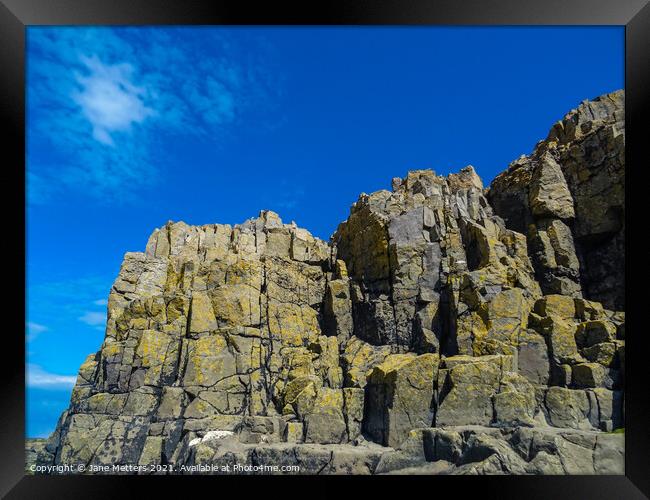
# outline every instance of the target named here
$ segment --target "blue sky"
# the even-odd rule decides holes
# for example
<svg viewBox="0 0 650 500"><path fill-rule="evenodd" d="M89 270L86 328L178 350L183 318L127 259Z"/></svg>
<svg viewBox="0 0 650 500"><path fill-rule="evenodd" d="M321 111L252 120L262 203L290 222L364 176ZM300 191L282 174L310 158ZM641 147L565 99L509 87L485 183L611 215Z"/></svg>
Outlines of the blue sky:
<svg viewBox="0 0 650 500"><path fill-rule="evenodd" d="M621 27L495 28L354 27L336 28L142 28L28 27L27 32L27 435L44 436L53 430L60 412L66 407L77 370L87 355L99 349L103 338L107 295L126 251L143 251L149 234L168 220L183 220L189 224L238 223L268 208L327 240L360 193L390 188L391 178L418 168L431 168L443 175L472 163L486 184L512 160L531 151L537 141L545 137L552 124L582 100L624 87L624 31Z"/></svg>

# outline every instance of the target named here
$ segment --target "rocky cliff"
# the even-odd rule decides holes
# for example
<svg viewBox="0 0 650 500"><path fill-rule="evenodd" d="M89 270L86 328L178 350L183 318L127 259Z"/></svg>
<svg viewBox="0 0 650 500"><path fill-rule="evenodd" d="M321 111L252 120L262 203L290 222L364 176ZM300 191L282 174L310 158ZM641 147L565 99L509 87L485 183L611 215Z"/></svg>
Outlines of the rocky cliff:
<svg viewBox="0 0 650 500"><path fill-rule="evenodd" d="M472 166L443 178L426 169L393 179L392 190L361 195L328 244L268 210L238 226L170 223L152 233L144 253L127 253L109 297L106 336L99 352L90 355L80 369L69 407L38 457L39 464L158 465L158 472L203 472L215 466L240 464L242 472L257 472L268 466L299 466L301 473L623 473L623 435L613 431L623 426L624 372L624 164L623 91L586 101L557 123L529 157L520 157L485 190Z"/></svg>

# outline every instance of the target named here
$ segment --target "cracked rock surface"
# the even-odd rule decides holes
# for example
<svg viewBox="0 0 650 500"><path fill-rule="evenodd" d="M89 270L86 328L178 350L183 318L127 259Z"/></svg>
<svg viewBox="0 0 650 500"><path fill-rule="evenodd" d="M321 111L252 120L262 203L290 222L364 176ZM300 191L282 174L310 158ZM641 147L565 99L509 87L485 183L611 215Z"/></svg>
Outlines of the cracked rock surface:
<svg viewBox="0 0 650 500"><path fill-rule="evenodd" d="M69 406L45 445L33 449L38 464L243 465L298 465L302 474L623 474L623 433L611 432L623 427L625 340L624 285L624 93L620 91L584 102L555 125L530 156L518 158L486 188L471 166L444 177L423 169L392 180L392 190L361 195L328 243L267 210L235 227L217 224L198 226L170 222L153 232L143 253L127 253L109 296L105 339L100 349L82 364Z"/></svg>

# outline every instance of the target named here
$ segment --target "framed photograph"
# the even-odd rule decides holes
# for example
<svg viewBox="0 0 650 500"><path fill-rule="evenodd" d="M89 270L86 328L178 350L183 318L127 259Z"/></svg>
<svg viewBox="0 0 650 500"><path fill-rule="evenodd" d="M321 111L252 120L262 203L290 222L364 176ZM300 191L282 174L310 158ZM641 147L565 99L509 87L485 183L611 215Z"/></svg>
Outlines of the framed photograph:
<svg viewBox="0 0 650 500"><path fill-rule="evenodd" d="M26 291L6 313L16 324L6 331L1 493L9 498L113 498L120 493L117 476L166 488L172 477L201 476L227 482L230 487L293 488L330 493L357 481L369 489L414 484L433 492L442 485L474 489L487 498L648 498L648 379L643 342L643 294L631 293L643 264L626 250L644 247L642 222L629 226L627 200L649 158L641 136L648 103L650 10L646 1L336 2L297 8L229 2L81 1L3 0L0 7L3 107L10 155L6 215L21 214L6 245L17 255L5 261Z"/></svg>

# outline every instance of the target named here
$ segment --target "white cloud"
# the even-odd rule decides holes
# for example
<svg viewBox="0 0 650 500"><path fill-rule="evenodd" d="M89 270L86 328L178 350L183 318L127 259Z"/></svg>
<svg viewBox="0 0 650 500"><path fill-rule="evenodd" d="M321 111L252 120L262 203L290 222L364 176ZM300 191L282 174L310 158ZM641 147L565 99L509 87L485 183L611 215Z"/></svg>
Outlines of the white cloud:
<svg viewBox="0 0 650 500"><path fill-rule="evenodd" d="M278 193L275 194L274 199L271 203L276 206L283 209L291 210L297 207L301 202L304 197L305 193L304 189L298 186L293 186L290 182L283 178L280 183L282 190Z"/></svg>
<svg viewBox="0 0 650 500"><path fill-rule="evenodd" d="M154 110L145 105L143 98L146 93L145 88L136 86L131 79L133 75L133 67L129 64L106 65L97 56L80 58L88 71L88 75L76 74L76 81L81 85L81 91L75 91L72 96L74 101L81 107L84 115L93 127L93 137L98 141L107 145L114 145L112 134L116 132L122 132L129 131L133 124L142 123L145 119L154 114Z"/></svg>
<svg viewBox="0 0 650 500"><path fill-rule="evenodd" d="M170 140L191 136L217 145L230 139L232 133L253 117L256 129L265 130L277 123L280 98L283 94L283 76L273 67L274 53L272 46L264 38L227 34L218 29L73 27L55 28L30 28L28 39L29 60L26 91L28 95L27 201L30 205L57 202L70 189L105 202L133 202L140 191L149 191L174 164L174 156L166 154Z"/></svg>
<svg viewBox="0 0 650 500"><path fill-rule="evenodd" d="M60 389L72 387L76 381L76 376L64 375L50 373L44 370L39 365L28 364L26 367L26 380L27 386L45 389Z"/></svg>
<svg viewBox="0 0 650 500"><path fill-rule="evenodd" d="M34 322L26 322L27 336L27 341L33 341L39 334L44 332L48 330L48 327Z"/></svg>
<svg viewBox="0 0 650 500"><path fill-rule="evenodd" d="M53 185L45 179L33 172L26 171L26 192L30 203L39 204L43 204L49 201L53 193L56 192L56 186Z"/></svg>
<svg viewBox="0 0 650 500"><path fill-rule="evenodd" d="M105 299L98 299L93 302L94 305L100 306L104 306L108 304L108 301Z"/></svg>
<svg viewBox="0 0 650 500"><path fill-rule="evenodd" d="M87 324L91 326L96 326L103 325L106 321L106 313L104 312L88 311L77 319L82 322Z"/></svg>
<svg viewBox="0 0 650 500"><path fill-rule="evenodd" d="M49 329L45 326L34 322L28 322L27 324L28 330L30 333L34 333L36 334L41 333L48 330Z"/></svg>
<svg viewBox="0 0 650 500"><path fill-rule="evenodd" d="M283 208L288 209L292 209L296 207L298 203L298 199L286 198L288 199L281 200L276 202L277 206Z"/></svg>

